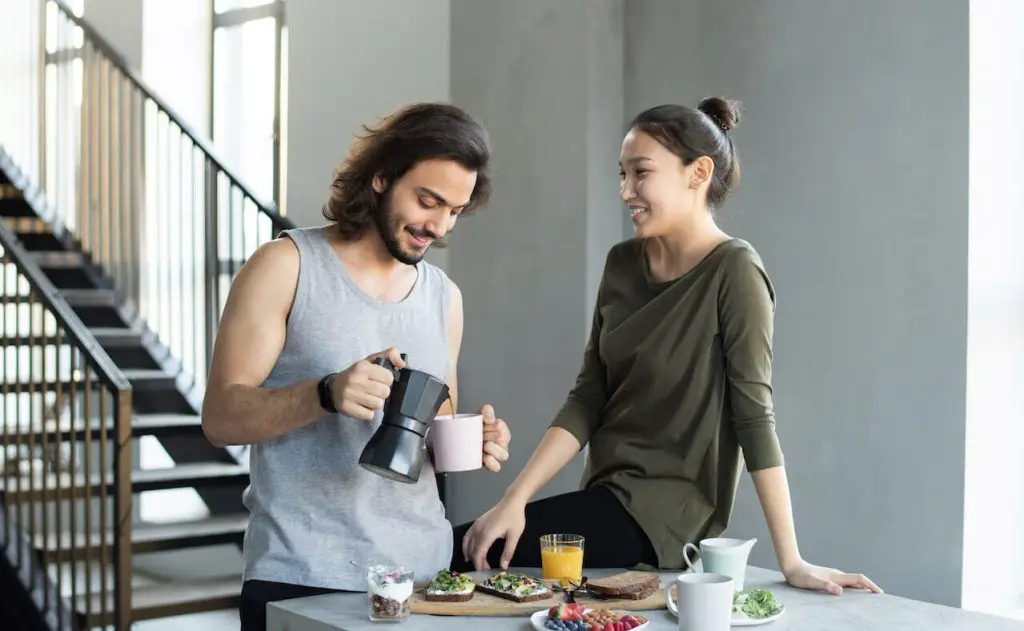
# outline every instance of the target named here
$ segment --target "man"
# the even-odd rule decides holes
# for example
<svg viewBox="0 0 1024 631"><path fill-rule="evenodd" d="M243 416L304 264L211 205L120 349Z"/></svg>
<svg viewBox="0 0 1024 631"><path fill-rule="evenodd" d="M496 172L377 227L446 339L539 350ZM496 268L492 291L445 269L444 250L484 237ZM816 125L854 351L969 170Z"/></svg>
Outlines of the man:
<svg viewBox="0 0 1024 631"><path fill-rule="evenodd" d="M457 407L456 365L463 331L462 294L440 269L421 260L431 245L449 233L459 217L485 207L490 194L488 141L484 129L463 111L445 104L418 104L398 111L356 141L335 175L324 213L330 225L291 231L258 249L233 282L217 336L203 411L203 428L215 445L251 444L251 482L243 497L251 515L244 546L245 569L240 611L243 629L264 629L266 602L341 590L365 591L365 572L356 567L379 563L408 566L424 579L450 564L453 531L443 511L429 462L415 485L395 482L360 468L358 456L377 427L393 376L371 361L383 355L402 368L401 351L411 367L445 378ZM509 430L485 405L484 463L495 472L508 457ZM453 413L446 402L440 413Z"/></svg>

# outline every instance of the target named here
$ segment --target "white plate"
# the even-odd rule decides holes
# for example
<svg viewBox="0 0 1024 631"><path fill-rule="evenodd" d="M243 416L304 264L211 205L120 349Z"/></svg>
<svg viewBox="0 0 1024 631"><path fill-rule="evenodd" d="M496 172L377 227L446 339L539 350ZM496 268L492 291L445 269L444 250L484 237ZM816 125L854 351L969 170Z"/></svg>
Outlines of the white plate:
<svg viewBox="0 0 1024 631"><path fill-rule="evenodd" d="M531 623L534 629L538 631L552 631L544 626L550 608L535 613L531 615ZM644 616L648 621L632 629L638 631L647 628L650 623L650 618L645 614L639 614ZM590 611L589 609L585 609L585 612ZM624 610L616 610L619 611L626 611Z"/></svg>
<svg viewBox="0 0 1024 631"><path fill-rule="evenodd" d="M786 608L784 604L780 604L780 611L776 614L767 618L757 619L750 618L745 614L741 612L733 612L732 617L731 626L741 627L742 626L758 626L776 621L785 613ZM668 610L671 615L676 616L676 614L670 610ZM543 625L543 618L541 621Z"/></svg>
<svg viewBox="0 0 1024 631"><path fill-rule="evenodd" d="M750 618L745 614L741 612L734 612L732 616L732 621L731 626L757 626L773 622L781 617L785 612L786 606L780 603L780 609L778 613L770 617L759 619L754 619Z"/></svg>

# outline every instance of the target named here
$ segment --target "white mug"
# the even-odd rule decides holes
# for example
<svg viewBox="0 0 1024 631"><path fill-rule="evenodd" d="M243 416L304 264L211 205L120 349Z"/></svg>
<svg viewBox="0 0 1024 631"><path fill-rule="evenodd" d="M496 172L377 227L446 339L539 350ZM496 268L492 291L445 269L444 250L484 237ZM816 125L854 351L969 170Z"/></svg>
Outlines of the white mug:
<svg viewBox="0 0 1024 631"><path fill-rule="evenodd" d="M708 573L687 573L678 576L665 587L665 598L668 609L678 618L678 631L729 631L731 623L734 594L733 579L727 575ZM674 584L677 592L677 600L673 600L671 591Z"/></svg>
<svg viewBox="0 0 1024 631"><path fill-rule="evenodd" d="M432 436L435 472L455 472L475 470L482 468L483 448L483 418L481 414L458 414L454 416L448 415L435 417L432 429Z"/></svg>

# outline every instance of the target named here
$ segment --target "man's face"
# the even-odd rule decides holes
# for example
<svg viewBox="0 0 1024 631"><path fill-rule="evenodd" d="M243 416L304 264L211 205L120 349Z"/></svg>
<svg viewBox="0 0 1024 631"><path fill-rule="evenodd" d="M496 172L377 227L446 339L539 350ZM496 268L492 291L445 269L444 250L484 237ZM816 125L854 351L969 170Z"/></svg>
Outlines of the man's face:
<svg viewBox="0 0 1024 631"><path fill-rule="evenodd" d="M453 227L464 206L469 202L477 179L477 174L450 160L435 159L420 162L389 188L383 181L375 180L374 187L378 193L387 191L382 203L381 211L377 216L377 226L387 249L394 258L408 265L415 265L421 260L433 242L445 236Z"/></svg>

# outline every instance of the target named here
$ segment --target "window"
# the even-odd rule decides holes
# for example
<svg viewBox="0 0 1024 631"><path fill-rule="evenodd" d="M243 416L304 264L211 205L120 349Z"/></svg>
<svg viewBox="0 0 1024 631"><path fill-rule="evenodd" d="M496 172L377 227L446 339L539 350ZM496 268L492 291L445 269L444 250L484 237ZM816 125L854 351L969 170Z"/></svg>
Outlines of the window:
<svg viewBox="0 0 1024 631"><path fill-rule="evenodd" d="M254 189L255 193L265 199L276 201L280 198L280 144L279 124L281 113L283 37L284 2L280 0L215 0L213 20L213 49L212 136L228 167Z"/></svg>

